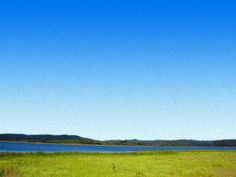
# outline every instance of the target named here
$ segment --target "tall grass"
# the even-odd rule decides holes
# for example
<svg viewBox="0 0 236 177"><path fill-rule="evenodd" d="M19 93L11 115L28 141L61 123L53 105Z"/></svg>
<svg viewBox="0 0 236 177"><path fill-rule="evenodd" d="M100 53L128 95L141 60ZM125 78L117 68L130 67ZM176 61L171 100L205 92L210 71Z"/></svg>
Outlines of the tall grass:
<svg viewBox="0 0 236 177"><path fill-rule="evenodd" d="M87 153L54 153L50 154L38 153L28 153L24 154L10 153L0 153L0 177L160 177L236 177L236 152L205 152L194 151L192 152L147 152L133 153L111 154Z"/></svg>

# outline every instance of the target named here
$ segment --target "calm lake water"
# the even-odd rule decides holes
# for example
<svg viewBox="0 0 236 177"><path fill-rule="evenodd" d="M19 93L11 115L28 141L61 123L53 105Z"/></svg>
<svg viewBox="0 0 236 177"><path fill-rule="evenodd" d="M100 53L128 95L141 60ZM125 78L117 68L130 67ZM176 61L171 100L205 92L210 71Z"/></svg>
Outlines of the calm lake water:
<svg viewBox="0 0 236 177"><path fill-rule="evenodd" d="M128 152L149 151L181 151L202 150L211 150L230 151L236 151L236 148L232 148L212 147L147 147L127 146L104 146L74 145L50 144L43 144L23 143L4 142L0 142L0 152L45 152L49 153L52 152L114 152L119 153L124 152Z"/></svg>

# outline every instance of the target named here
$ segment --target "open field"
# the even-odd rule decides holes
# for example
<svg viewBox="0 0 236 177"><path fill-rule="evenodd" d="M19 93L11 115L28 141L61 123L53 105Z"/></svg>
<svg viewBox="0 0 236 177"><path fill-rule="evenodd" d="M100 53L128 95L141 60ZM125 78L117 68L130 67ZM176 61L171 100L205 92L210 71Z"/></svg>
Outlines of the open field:
<svg viewBox="0 0 236 177"><path fill-rule="evenodd" d="M194 151L192 152L150 152L140 153L118 154L93 154L71 153L41 154L43 153L31 154L22 154L0 153L0 177L174 177L172 176L181 177L236 177L236 152L205 152L207 151L201 152Z"/></svg>

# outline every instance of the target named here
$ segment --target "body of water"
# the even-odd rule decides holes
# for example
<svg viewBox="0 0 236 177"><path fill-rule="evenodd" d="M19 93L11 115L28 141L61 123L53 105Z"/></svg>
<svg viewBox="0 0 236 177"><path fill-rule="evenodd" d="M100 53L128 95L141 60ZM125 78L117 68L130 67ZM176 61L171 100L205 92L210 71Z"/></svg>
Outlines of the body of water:
<svg viewBox="0 0 236 177"><path fill-rule="evenodd" d="M104 146L82 145L74 145L52 144L44 144L24 143L4 142L0 142L0 152L45 152L49 153L54 152L99 152L103 153L108 152L112 153L113 152L120 153L125 152L129 152L150 151L187 151L198 150L200 151L204 150L231 151L236 151L236 148L211 147L160 147L132 146Z"/></svg>

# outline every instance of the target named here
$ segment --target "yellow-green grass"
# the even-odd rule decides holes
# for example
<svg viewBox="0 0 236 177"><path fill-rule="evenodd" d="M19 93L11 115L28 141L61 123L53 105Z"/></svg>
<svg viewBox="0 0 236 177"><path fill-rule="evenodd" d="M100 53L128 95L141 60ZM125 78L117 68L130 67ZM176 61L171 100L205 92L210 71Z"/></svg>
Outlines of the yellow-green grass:
<svg viewBox="0 0 236 177"><path fill-rule="evenodd" d="M34 154L18 154L4 153L0 154L0 176L9 177L214 177L236 177L236 152L202 151L201 152L193 151L191 152L151 152L139 153L117 154L100 154L66 153L44 154L40 153Z"/></svg>

